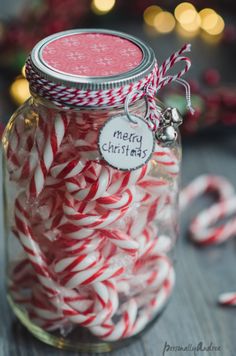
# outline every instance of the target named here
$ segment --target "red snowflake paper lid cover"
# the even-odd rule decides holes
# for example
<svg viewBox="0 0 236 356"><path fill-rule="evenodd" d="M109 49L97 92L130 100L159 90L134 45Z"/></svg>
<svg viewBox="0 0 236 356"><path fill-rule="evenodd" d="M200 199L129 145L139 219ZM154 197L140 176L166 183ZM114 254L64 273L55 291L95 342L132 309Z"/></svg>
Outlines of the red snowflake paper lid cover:
<svg viewBox="0 0 236 356"><path fill-rule="evenodd" d="M72 30L59 33L48 37L38 43L34 48L31 55L32 63L42 76L53 81L76 86L87 86L96 89L98 87L108 88L118 86L138 80L148 74L153 68L155 61L155 57L151 48L141 41L132 36L118 32L106 30Z"/></svg>

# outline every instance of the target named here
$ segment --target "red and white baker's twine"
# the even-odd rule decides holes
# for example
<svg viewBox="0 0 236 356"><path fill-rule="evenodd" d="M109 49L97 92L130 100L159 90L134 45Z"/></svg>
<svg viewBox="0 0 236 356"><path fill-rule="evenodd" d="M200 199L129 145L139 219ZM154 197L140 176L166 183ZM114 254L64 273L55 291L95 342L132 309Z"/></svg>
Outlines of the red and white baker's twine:
<svg viewBox="0 0 236 356"><path fill-rule="evenodd" d="M177 82L185 87L186 93L187 106L190 111L193 111L191 104L190 88L188 83L180 78L191 68L191 60L182 54L191 50L191 44L185 44L180 50L174 53L159 67L156 63L151 73L144 78L134 83L128 84L121 87L107 90L100 90L96 91L79 89L57 84L42 77L37 71L33 65L30 56L26 63L26 76L30 84L30 88L32 92L52 102L58 106L63 108L76 107L111 107L124 105L126 99L129 94L131 104L144 97L147 98L149 116L147 119L150 127L154 132L158 128L160 117L156 106L155 97L156 93L163 87L172 82ZM176 63L181 61L185 62L185 66L180 72L175 75L167 75L168 70L172 68Z"/></svg>

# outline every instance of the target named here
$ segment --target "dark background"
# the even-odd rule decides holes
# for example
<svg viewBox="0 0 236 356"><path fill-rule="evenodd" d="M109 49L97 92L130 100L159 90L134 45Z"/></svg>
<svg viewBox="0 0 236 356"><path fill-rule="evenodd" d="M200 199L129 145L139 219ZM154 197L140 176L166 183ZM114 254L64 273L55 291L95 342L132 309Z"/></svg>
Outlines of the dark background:
<svg viewBox="0 0 236 356"><path fill-rule="evenodd" d="M22 0L2 0L0 7L0 120L5 124L8 120L9 116L16 107L9 93L9 88L16 76L20 74L24 61L31 49L38 40L52 33L67 29L79 27L109 28L129 33L138 36L147 42L154 48L159 64L184 43L189 41L192 45L192 68L186 77L197 82L200 87L199 96L208 95L223 87L235 89L236 75L235 63L236 53L236 4L233 0L213 1L196 0L191 2L198 11L209 6L217 11L223 18L225 22L225 31L219 36L208 36L203 30L194 35L187 33L180 35L176 29L168 34L161 34L145 25L143 18L144 10L151 5L161 6L163 10L172 12L181 1L163 0L158 1L144 0L136 0L130 1L116 0L114 8L105 15L95 15L91 8L91 1L85 0L78 1L72 0L36 0L32 1ZM205 71L211 69L215 69L221 78L217 83L209 86L203 79ZM236 124L235 113L230 122ZM202 111L203 121L207 122L204 111ZM218 127L222 128L219 117ZM208 131L209 135L216 130ZM162 97L164 93L158 93ZM234 93L236 98L236 90Z"/></svg>

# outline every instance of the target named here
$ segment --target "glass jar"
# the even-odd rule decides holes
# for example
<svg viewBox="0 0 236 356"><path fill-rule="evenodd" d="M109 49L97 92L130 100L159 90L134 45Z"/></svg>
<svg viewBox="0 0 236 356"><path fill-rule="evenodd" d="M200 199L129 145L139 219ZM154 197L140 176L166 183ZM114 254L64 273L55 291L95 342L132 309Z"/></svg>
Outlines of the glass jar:
<svg viewBox="0 0 236 356"><path fill-rule="evenodd" d="M128 342L151 324L164 308L172 292L175 276L171 258L178 231L178 209L179 171L181 156L179 138L169 147L163 147L156 141L149 159L136 169L121 169L111 166L102 156L98 143L101 130L109 119L124 114L124 104L114 105L67 105L58 105L58 101L49 100L31 83L32 97L12 115L3 136L4 156L4 183L7 259L8 300L15 314L31 333L46 343L62 348L100 352L109 351ZM69 53L74 44L72 35L80 36L85 33L111 36L123 46L128 41L142 49L142 62L148 62L149 69L145 72L142 65L138 65L135 73L115 74L119 81L117 87L140 80L140 73L146 76L155 63L151 49L133 37L110 31L84 31L79 30L52 36L43 41L44 45L62 38ZM109 77L89 77L70 76L53 69L49 70L34 59L43 46L40 42L30 56L42 77L58 83L59 76L73 87L73 83L84 85L93 84L93 90L109 81ZM143 97L129 104L129 115L145 118L147 107L147 101ZM161 113L166 108L155 98L156 109ZM105 40L99 45L103 52ZM93 48L100 48L95 42ZM47 50L53 54L53 47ZM109 71L109 61L105 61Z"/></svg>

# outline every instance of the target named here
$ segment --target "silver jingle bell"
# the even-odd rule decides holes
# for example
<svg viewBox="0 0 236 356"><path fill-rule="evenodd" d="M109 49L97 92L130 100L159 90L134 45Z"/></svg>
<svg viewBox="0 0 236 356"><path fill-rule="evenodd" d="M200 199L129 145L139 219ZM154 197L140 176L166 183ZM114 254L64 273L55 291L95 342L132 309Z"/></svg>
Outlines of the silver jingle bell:
<svg viewBox="0 0 236 356"><path fill-rule="evenodd" d="M172 123L175 128L176 128L182 124L183 122L182 116L181 115L177 109L176 108L172 108L171 111L172 119Z"/></svg>
<svg viewBox="0 0 236 356"><path fill-rule="evenodd" d="M167 108L162 112L161 119L161 126L169 126L172 122L172 108Z"/></svg>
<svg viewBox="0 0 236 356"><path fill-rule="evenodd" d="M172 126L168 126L164 127L158 131L157 131L155 135L157 140L159 144L165 146L169 146L173 144L176 140L178 135L174 127Z"/></svg>

